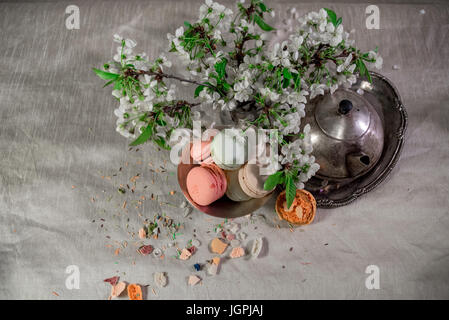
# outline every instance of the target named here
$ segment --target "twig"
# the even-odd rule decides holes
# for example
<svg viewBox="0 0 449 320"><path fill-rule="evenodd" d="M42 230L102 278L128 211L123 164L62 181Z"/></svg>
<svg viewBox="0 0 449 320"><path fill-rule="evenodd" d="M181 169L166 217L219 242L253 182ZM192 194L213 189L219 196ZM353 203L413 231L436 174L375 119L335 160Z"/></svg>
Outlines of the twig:
<svg viewBox="0 0 449 320"><path fill-rule="evenodd" d="M156 77L156 80L164 78L173 79L183 82L185 82L197 85L203 85L208 86L207 84L203 84L193 80L181 78L181 77L174 75L166 74L160 71L161 72L148 71L140 70L136 72L140 75L143 74L145 74Z"/></svg>

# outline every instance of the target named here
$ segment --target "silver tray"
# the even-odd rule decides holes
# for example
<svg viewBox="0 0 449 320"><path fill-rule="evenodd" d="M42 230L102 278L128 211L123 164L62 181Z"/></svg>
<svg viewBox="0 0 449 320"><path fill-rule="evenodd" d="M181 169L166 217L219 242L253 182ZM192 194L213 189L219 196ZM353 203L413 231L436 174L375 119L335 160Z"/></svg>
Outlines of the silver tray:
<svg viewBox="0 0 449 320"><path fill-rule="evenodd" d="M380 160L368 173L357 179L346 183L327 181L314 177L306 183L306 189L310 191L315 197L317 201L317 206L323 208L332 208L346 205L372 190L381 184L390 173L398 161L404 142L404 138L408 120L407 113L396 88L386 77L374 72L370 72L372 79L372 83L368 83L367 79L361 78L349 89L353 91L363 90L363 97L369 101L376 109L380 116L383 123L385 136L384 147Z"/></svg>
<svg viewBox="0 0 449 320"><path fill-rule="evenodd" d="M366 193L372 190L384 181L398 161L404 142L404 137L407 124L407 113L396 88L386 77L371 71L372 83L362 78L357 81L350 90L356 91L362 89L363 95L378 111L384 126L384 148L381 158L377 163L368 173L357 179L350 182L329 182L324 185L324 180L314 177L306 183L306 189L314 195L317 201L317 206L321 208L332 208L347 205ZM178 182L187 200L199 210L212 216L224 218L236 218L250 213L262 207L268 202L274 206L269 200L275 198L279 192L279 188L274 192L261 199L254 199L244 202L234 202L225 197L208 206L199 206L191 199L187 191L185 180L188 173L196 164L179 164L178 169ZM238 118L246 118L250 111L239 114L221 116L223 122L235 123Z"/></svg>

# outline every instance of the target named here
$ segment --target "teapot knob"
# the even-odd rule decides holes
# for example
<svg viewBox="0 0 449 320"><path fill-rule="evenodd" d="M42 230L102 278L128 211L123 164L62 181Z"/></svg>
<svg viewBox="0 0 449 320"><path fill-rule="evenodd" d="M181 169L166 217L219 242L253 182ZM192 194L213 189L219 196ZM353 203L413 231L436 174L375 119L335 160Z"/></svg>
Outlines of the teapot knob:
<svg viewBox="0 0 449 320"><path fill-rule="evenodd" d="M345 99L340 101L339 106L338 112L343 115L345 115L349 113L352 110L353 106L352 102L349 100L348 100Z"/></svg>

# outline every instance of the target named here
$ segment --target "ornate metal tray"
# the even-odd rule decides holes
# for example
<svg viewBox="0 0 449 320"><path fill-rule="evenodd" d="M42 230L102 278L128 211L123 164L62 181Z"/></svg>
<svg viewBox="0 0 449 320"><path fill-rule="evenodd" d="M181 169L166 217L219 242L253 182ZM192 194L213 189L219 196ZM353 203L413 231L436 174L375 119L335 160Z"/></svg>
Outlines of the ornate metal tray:
<svg viewBox="0 0 449 320"><path fill-rule="evenodd" d="M333 182L314 177L306 183L306 189L313 193L317 201L317 206L321 208L332 208L347 205L366 193L372 190L384 181L398 161L404 142L404 137L407 124L407 113L396 88L386 77L371 71L372 83L362 78L349 89L363 94L363 97L371 103L381 118L384 129L384 146L380 160L369 172L357 179L346 182ZM193 202L188 194L185 181L188 172L195 164L179 164L178 169L178 182L187 200L195 207L205 213L216 217L235 218L251 213L264 205L272 196L276 196L279 190L261 199L255 199L245 202L234 202L224 197L210 206L199 206ZM239 118L247 118L250 113L249 111L240 114L222 115L222 121L235 124Z"/></svg>
<svg viewBox="0 0 449 320"><path fill-rule="evenodd" d="M372 84L362 77L352 86L350 90L357 92L370 102L376 109L380 116L384 127L384 146L380 160L377 163L368 173L355 180L344 182L340 182L323 180L317 177L312 178L306 185L306 189L312 192L317 201L317 206L323 208L329 208L347 205L376 187L381 184L390 173L398 161L404 142L404 137L408 120L406 111L396 87L386 77L374 72L370 72L372 79Z"/></svg>

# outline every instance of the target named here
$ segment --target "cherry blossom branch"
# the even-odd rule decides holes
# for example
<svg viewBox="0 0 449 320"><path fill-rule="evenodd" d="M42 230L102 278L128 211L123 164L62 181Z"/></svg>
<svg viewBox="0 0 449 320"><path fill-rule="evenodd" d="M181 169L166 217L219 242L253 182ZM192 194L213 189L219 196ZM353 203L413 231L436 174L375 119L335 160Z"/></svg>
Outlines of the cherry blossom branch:
<svg viewBox="0 0 449 320"><path fill-rule="evenodd" d="M189 83L197 85L203 85L205 84L200 83L196 81L179 77L179 76L163 73L161 69L160 69L156 72L149 70L148 71L142 70L135 70L129 69L125 71L125 76L129 76L136 77L140 75L145 75L154 76L157 81L159 81L163 79L163 78L172 79L179 80L177 81Z"/></svg>

